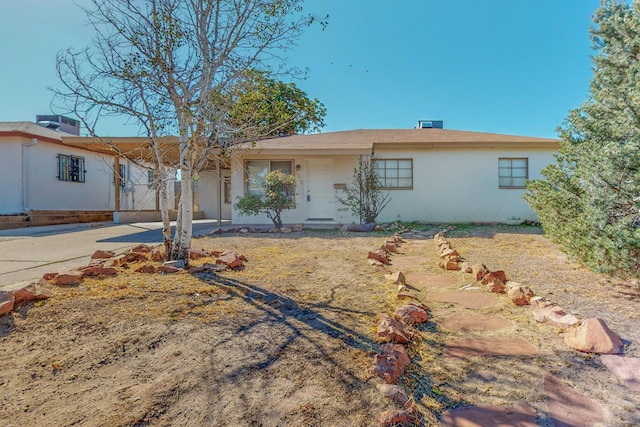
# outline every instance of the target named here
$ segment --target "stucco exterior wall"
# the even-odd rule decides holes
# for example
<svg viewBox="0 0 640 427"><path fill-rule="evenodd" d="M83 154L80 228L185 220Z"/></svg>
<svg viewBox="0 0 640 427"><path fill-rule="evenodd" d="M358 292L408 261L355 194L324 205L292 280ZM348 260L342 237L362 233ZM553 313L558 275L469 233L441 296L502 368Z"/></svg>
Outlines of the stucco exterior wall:
<svg viewBox="0 0 640 427"><path fill-rule="evenodd" d="M218 179L215 171L204 171L199 174L200 178L198 185L199 189L199 204L200 210L204 212L205 218L212 219L217 219L218 215ZM222 215L221 219L231 219L231 203L224 203L224 187L220 186L220 199L222 202ZM230 170L221 170L223 177L229 177L231 174Z"/></svg>
<svg viewBox="0 0 640 427"><path fill-rule="evenodd" d="M381 159L404 158L413 158L413 177L414 181L412 190L390 190L391 202L378 218L381 223L398 220L432 222L512 222L536 219L536 215L522 198L525 189L500 189L498 179L498 158L528 158L529 179L540 178L542 168L554 161L552 150L532 149L523 150L493 149L477 150L429 150L418 152L407 150L377 150L376 156Z"/></svg>
<svg viewBox="0 0 640 427"><path fill-rule="evenodd" d="M31 141L27 139L17 140L0 140L0 214L13 214L23 212L22 205L22 167L23 163L22 158L22 143L28 143ZM31 148L24 148L25 152Z"/></svg>
<svg viewBox="0 0 640 427"><path fill-rule="evenodd" d="M0 214L21 213L30 210L111 210L115 209L115 194L113 168L113 157L40 140L36 144L22 148L22 144L32 144L32 139L20 137L12 137L1 140L0 171ZM146 169L123 159L122 164L126 165L127 173L125 185L121 189L121 210L136 210L155 209L155 191L148 187L148 179ZM62 181L58 179L58 154L78 156L84 158L85 182Z"/></svg>
<svg viewBox="0 0 640 427"><path fill-rule="evenodd" d="M536 216L523 199L524 189L500 189L498 178L498 158L528 158L528 179L541 178L540 170L554 161L552 149L486 149L444 150L434 149L424 150L398 149L394 150L376 149L376 157L382 159L413 159L413 188L406 190L390 190L391 202L378 218L378 222L389 222L397 220L408 221L461 223L466 222L520 222L526 220L535 220ZM315 194L309 192L313 187L309 180L320 179L307 173L313 160L325 160L331 163L329 177L324 179L334 193L329 203L333 206L322 213L331 212L332 220L325 223L347 223L356 222L356 218L335 199L335 195L343 190L334 189L334 184L349 184L352 180L353 172L358 163L358 155L328 156L278 155L246 155L245 159L291 160L301 168L295 172L297 184L295 208L284 212L282 216L284 223L315 223L310 207ZM235 159L232 165L232 201L244 195L245 187L244 159ZM272 224L266 215L250 216L241 216L233 209L232 222L236 224Z"/></svg>
<svg viewBox="0 0 640 427"><path fill-rule="evenodd" d="M321 223L334 224L339 222L350 223L354 220L349 212L344 212L337 210L342 207L335 198L335 194L339 191L334 188L334 184L346 183L350 181L354 167L357 163L358 156L352 155L339 157L331 156L276 155L275 155L247 155L245 159L258 160L264 159L273 160L290 160L294 162L293 172L296 178L296 199L295 208L284 211L282 217L284 224L303 223ZM328 201L329 207L323 211L323 219L315 219L310 207L319 195L314 190L310 190L310 180L314 178L308 174L309 164L314 161L318 161L327 165L329 178L325 180L324 185L325 196ZM245 190L245 164L244 159L237 158L232 161L231 173L232 199L234 204L239 197L243 197ZM241 216L234 208L231 213L231 219L233 224L272 224L271 220L264 214L253 216ZM331 215L330 220L325 215ZM297 171L296 166L301 166Z"/></svg>

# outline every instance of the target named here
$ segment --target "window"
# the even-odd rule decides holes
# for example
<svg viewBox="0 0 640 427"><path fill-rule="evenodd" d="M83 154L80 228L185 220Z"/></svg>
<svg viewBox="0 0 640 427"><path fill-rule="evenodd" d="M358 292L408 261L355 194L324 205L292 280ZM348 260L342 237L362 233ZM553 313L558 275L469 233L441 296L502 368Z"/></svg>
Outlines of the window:
<svg viewBox="0 0 640 427"><path fill-rule="evenodd" d="M147 174L148 182L147 184L148 188L155 189L157 186L156 178L155 176L155 172L152 170L147 170Z"/></svg>
<svg viewBox="0 0 640 427"><path fill-rule="evenodd" d="M287 161L275 160L250 160L246 162L246 167L247 175L245 193L248 194L253 194L262 195L263 191L263 184L268 173L273 171L278 170L291 176L293 168L293 162L288 160Z"/></svg>
<svg viewBox="0 0 640 427"><path fill-rule="evenodd" d="M119 170L120 186L124 188L126 185L126 165L124 164L119 164ZM115 185L116 179L115 174L114 175L113 182Z"/></svg>
<svg viewBox="0 0 640 427"><path fill-rule="evenodd" d="M528 177L528 158L499 158L499 188L525 188Z"/></svg>
<svg viewBox="0 0 640 427"><path fill-rule="evenodd" d="M413 189L413 172L412 159L374 159L374 168L381 181L382 187L388 189Z"/></svg>
<svg viewBox="0 0 640 427"><path fill-rule="evenodd" d="M85 183L85 161L84 157L60 154L57 155L58 165L58 174L57 178L62 181L80 182Z"/></svg>

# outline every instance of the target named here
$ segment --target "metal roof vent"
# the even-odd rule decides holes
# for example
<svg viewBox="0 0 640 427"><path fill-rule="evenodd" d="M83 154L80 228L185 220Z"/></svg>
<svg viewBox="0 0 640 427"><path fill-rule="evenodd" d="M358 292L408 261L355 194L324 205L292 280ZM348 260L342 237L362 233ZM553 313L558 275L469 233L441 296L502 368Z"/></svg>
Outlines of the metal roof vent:
<svg viewBox="0 0 640 427"><path fill-rule="evenodd" d="M416 129L431 129L429 128L443 129L443 121L441 120L419 120L417 124Z"/></svg>
<svg viewBox="0 0 640 427"><path fill-rule="evenodd" d="M36 115L36 123L40 125L49 129L56 130L67 133L79 136L80 134L80 122L76 120L60 115Z"/></svg>

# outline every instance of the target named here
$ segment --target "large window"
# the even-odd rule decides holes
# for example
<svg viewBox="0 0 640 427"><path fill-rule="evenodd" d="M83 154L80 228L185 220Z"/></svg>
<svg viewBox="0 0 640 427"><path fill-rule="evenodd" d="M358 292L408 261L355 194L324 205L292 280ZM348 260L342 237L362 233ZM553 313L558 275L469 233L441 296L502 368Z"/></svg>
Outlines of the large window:
<svg viewBox="0 0 640 427"><path fill-rule="evenodd" d="M58 174L57 178L62 181L78 182L85 183L85 161L84 157L60 154L57 155L58 167Z"/></svg>
<svg viewBox="0 0 640 427"><path fill-rule="evenodd" d="M293 166L292 168L293 162L289 160L250 160L246 162L247 179L246 182L246 194L252 194L263 195L263 184L268 173L277 170L290 175L292 174Z"/></svg>
<svg viewBox="0 0 640 427"><path fill-rule="evenodd" d="M499 158L499 188L525 188L528 177L528 158Z"/></svg>
<svg viewBox="0 0 640 427"><path fill-rule="evenodd" d="M388 189L413 189L413 164L412 159L374 159L374 168L380 179L382 187Z"/></svg>

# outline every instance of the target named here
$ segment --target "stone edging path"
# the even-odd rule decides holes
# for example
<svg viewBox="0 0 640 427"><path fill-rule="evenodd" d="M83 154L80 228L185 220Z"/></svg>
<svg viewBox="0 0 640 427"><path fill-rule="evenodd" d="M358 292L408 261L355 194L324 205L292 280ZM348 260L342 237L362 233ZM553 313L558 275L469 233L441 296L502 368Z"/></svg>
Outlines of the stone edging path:
<svg viewBox="0 0 640 427"><path fill-rule="evenodd" d="M440 330L454 333L459 337L446 341L440 355L455 365L480 360L490 367L494 364L514 364L516 371L536 364L540 351L537 345L517 336L520 325L500 316L499 311L506 305L522 307L531 306L535 322L554 325L563 334L567 349L558 351L581 352L585 354L603 354L602 362L611 372L612 382L617 380L631 392L640 392L640 359L620 356L624 349L622 341L601 319L579 319L543 297L535 295L528 286L508 280L504 271L490 271L483 264L471 265L464 261L442 233L435 233L433 240L440 256L439 267L449 272L441 275L425 272L421 265L426 261L425 257L398 253L403 244L412 245L414 241L405 242L398 234L388 241L378 250L369 253L370 263L389 270L388 279L399 287L398 298L402 304L392 316L379 314L378 337L388 344L382 344L374 359L373 372L387 383L378 385L379 392L394 403L394 407L380 415L380 426L424 425L425 416L419 412L412 398L403 387L396 385L411 362L410 357L412 345L422 338L421 333L411 326L435 318L446 317L435 325ZM446 426L536 426L540 425L593 426L610 425L616 417L595 400L548 372L540 372L536 392L543 397L544 406L537 400L537 408L526 401L527 390L523 390L523 399L511 405L484 405L453 407L442 412L439 422ZM477 382L481 388L501 387L501 383L489 369L469 373L466 383ZM405 319L398 313L409 307L426 312L432 301L445 308L435 309L421 321ZM459 287L468 273L477 282ZM518 378L511 379L517 389ZM448 307L456 307L455 314ZM483 310L492 314L477 313Z"/></svg>

